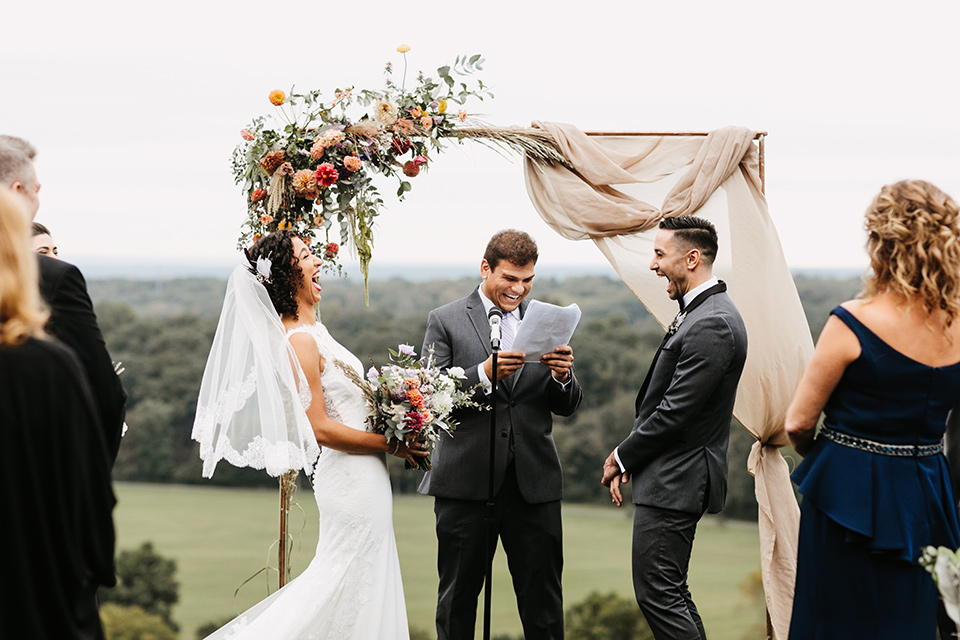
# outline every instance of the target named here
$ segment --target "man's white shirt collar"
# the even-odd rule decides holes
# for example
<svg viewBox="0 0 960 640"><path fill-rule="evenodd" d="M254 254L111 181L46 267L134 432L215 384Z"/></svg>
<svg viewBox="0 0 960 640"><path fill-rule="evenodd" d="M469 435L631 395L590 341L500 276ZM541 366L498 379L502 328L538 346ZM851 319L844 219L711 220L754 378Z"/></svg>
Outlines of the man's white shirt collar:
<svg viewBox="0 0 960 640"><path fill-rule="evenodd" d="M684 307L687 308L699 294L715 285L719 284L719 280L715 277L711 277L710 279L686 293L683 297Z"/></svg>

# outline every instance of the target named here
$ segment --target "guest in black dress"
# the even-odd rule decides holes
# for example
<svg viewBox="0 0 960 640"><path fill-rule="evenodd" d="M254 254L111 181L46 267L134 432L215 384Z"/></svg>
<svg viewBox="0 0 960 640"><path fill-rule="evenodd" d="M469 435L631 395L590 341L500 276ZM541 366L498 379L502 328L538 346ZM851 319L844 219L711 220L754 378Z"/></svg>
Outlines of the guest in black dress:
<svg viewBox="0 0 960 640"><path fill-rule="evenodd" d="M934 639L938 594L932 578L916 563L926 545L957 548L960 542L957 506L941 444L949 411L960 395L960 225L957 203L934 186L923 181L903 181L883 188L866 213L867 247L872 271L861 297L834 308L787 414L786 429L795 448L806 457L793 475L802 496L796 589L789 640L868 638L872 640ZM823 425L814 437L821 411L825 413Z"/></svg>
<svg viewBox="0 0 960 640"><path fill-rule="evenodd" d="M0 514L0 548L4 552L3 594L0 598L0 638L103 639L95 597L98 586L115 584L113 565L114 535L112 512L115 502L110 481L110 460L91 391L74 352L46 336L43 329L47 314L42 311L37 282L37 259L30 249L26 213L8 193L0 188L0 439Z"/></svg>

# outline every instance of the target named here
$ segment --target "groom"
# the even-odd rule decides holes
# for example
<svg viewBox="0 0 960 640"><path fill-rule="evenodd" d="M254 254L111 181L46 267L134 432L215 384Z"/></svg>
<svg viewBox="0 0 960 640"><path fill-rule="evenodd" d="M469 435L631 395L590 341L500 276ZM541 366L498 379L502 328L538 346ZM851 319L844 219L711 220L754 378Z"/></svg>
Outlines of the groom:
<svg viewBox="0 0 960 640"><path fill-rule="evenodd" d="M667 279L667 294L679 303L680 311L664 338L637 396L635 422L630 435L605 459L602 479L617 506L622 504L621 485L634 478L633 582L638 603L657 640L691 640L707 638L687 585L689 559L697 524L706 510L714 514L722 509L726 492L727 451L732 410L747 351L747 334L740 315L725 291L727 286L711 275L718 248L717 233L710 221L691 216L664 219L657 234L650 269Z"/></svg>
<svg viewBox="0 0 960 640"><path fill-rule="evenodd" d="M432 346L437 367L460 366L466 371L466 387L481 385L474 398L489 406L493 374L488 313L493 306L502 310L502 337L497 368L497 425L494 482L495 487L494 528L506 552L526 640L562 639L563 617L561 588L562 540L560 509L562 482L560 463L552 435L552 414L567 416L574 412L582 399L581 388L572 370L573 354L569 346L559 346L536 362L524 364L526 354L509 350L527 306L525 299L531 289L538 252L532 237L522 231L507 230L496 233L487 245L481 265L482 284L468 296L430 312L422 354ZM426 474L418 491L435 497L436 528L438 539L439 592L436 619L438 640L471 640L475 637L477 598L483 585L487 564L489 469L491 412L472 409L458 412L459 425L453 436L441 436L434 453L432 470Z"/></svg>

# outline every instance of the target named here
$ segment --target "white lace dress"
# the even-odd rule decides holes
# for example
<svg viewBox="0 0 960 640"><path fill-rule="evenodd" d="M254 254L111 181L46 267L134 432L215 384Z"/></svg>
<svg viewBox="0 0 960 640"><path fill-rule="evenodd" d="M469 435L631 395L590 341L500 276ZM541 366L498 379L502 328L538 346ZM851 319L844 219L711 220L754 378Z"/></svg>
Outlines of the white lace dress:
<svg viewBox="0 0 960 640"><path fill-rule="evenodd" d="M408 625L392 520L392 494L384 454L348 454L325 447L319 457L313 477L314 492L320 515L320 535L315 558L301 575L209 637L218 640L294 640L409 640ZM354 368L363 376L361 362L332 338L324 326L318 323L296 328L287 334L303 332L313 336L325 361L322 383L327 413L333 419L353 428L362 429L368 411L359 390L334 363L338 360Z"/></svg>

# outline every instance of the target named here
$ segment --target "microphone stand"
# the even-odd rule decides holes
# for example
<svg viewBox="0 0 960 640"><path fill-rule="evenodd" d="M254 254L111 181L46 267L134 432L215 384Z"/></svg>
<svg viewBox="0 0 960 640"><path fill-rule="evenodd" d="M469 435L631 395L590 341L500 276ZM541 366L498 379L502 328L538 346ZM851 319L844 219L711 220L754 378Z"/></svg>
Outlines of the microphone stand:
<svg viewBox="0 0 960 640"><path fill-rule="evenodd" d="M497 366L499 347L499 342L492 344L492 374L491 414L488 496L486 520L487 526L487 568L485 581L483 623L483 640L490 640L490 622L492 602L492 579L493 561L496 545L494 492L495 488L494 477L495 469L496 413L498 382L498 375Z"/></svg>

